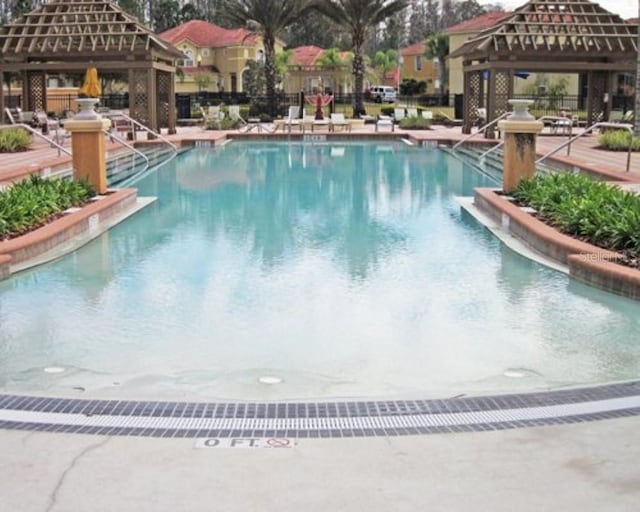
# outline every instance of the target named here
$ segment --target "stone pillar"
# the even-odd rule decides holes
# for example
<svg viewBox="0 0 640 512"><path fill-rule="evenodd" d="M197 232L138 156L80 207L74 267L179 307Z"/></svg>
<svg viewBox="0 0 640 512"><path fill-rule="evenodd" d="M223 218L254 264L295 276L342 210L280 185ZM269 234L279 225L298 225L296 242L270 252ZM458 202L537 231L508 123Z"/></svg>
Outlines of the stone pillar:
<svg viewBox="0 0 640 512"><path fill-rule="evenodd" d="M505 120L499 121L498 125L500 130L504 135L503 192L510 192L516 189L521 180L533 177L536 171L536 135L542 131L544 124L536 119L527 112L528 105L533 102L529 100L509 100L515 111Z"/></svg>
<svg viewBox="0 0 640 512"><path fill-rule="evenodd" d="M95 119L68 119L64 125L65 129L71 133L72 155L74 180L86 179L95 189L96 193L103 194L107 191L105 133L102 131L109 128L111 124L110 120L96 116Z"/></svg>

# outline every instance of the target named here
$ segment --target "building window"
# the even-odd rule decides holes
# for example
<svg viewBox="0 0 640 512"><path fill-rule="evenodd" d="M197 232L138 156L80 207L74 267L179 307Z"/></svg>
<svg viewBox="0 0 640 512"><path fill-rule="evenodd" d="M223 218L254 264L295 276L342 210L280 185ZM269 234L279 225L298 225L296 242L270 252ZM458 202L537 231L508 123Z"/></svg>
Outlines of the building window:
<svg viewBox="0 0 640 512"><path fill-rule="evenodd" d="M190 49L184 49L183 52L184 53L186 58L182 61L184 62L184 67L193 67L195 66L194 61L194 54L192 50Z"/></svg>
<svg viewBox="0 0 640 512"><path fill-rule="evenodd" d="M417 71L421 71L423 68L423 58L421 55L417 55L415 59L415 70Z"/></svg>

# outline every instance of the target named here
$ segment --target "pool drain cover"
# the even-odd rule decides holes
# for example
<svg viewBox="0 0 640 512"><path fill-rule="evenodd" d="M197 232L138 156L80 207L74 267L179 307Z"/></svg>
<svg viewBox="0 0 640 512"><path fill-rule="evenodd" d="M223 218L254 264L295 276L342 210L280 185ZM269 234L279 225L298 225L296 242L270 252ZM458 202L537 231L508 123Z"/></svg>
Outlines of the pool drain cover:
<svg viewBox="0 0 640 512"><path fill-rule="evenodd" d="M263 376L258 379L259 383L271 385L276 384L282 383L283 379L273 376Z"/></svg>
<svg viewBox="0 0 640 512"><path fill-rule="evenodd" d="M50 374L62 373L66 370L65 369L64 367L56 366L51 366L49 367L45 367L44 370L45 373L52 373Z"/></svg>

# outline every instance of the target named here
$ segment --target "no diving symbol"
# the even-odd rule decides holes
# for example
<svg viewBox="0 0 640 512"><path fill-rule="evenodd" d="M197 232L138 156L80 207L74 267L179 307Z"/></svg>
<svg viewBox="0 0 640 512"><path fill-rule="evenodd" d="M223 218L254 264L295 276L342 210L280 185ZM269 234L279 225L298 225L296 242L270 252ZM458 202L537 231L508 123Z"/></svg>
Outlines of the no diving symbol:
<svg viewBox="0 0 640 512"><path fill-rule="evenodd" d="M270 438L266 440L268 446L275 448L287 448L291 447L291 441L290 439L280 438Z"/></svg>

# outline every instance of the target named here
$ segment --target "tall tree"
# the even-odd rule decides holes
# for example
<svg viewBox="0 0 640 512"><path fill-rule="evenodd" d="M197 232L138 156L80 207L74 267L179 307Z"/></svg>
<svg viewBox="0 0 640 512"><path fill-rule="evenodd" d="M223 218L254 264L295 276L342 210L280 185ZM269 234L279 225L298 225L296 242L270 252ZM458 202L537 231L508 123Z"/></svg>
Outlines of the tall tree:
<svg viewBox="0 0 640 512"><path fill-rule="evenodd" d="M425 38L432 34L436 33L441 25L440 21L439 4L438 0L426 0L425 3L426 27L426 31L424 37Z"/></svg>
<svg viewBox="0 0 640 512"><path fill-rule="evenodd" d="M290 47L296 47L308 45L314 45L323 48L340 47L339 41L342 35L328 19L317 12L312 11L294 21L291 26L287 28L283 35L284 39Z"/></svg>
<svg viewBox="0 0 640 512"><path fill-rule="evenodd" d="M121 9L132 16L133 16L143 23L146 21L144 15L145 9L140 0L119 0L117 2Z"/></svg>
<svg viewBox="0 0 640 512"><path fill-rule="evenodd" d="M428 35L427 28L427 15L425 2L421 0L411 0L409 18L408 43L411 44L424 40Z"/></svg>
<svg viewBox="0 0 640 512"><path fill-rule="evenodd" d="M261 36L265 52L264 58L267 99L270 116L276 116L276 87L277 73L275 59L275 48L276 38L297 19L305 15L312 5L312 0L225 0L221 7L227 18L237 26L245 26L255 31Z"/></svg>
<svg viewBox="0 0 640 512"><path fill-rule="evenodd" d="M151 12L151 26L153 31L160 33L177 26L181 23L180 11L180 7L177 0L158 0L155 7L155 10Z"/></svg>
<svg viewBox="0 0 640 512"><path fill-rule="evenodd" d="M358 117L366 113L364 107L363 95L365 66L364 61L364 45L369 31L388 18L406 7L406 0L321 0L314 6L322 13L338 25L348 30L351 36L352 48L354 53L353 68L355 91L354 117Z"/></svg>
<svg viewBox="0 0 640 512"><path fill-rule="evenodd" d="M457 20L456 14L456 7L453 0L442 0L439 30L445 29L455 24Z"/></svg>
<svg viewBox="0 0 640 512"><path fill-rule="evenodd" d="M395 71L398 65L398 51L390 49L385 52L378 50L373 59L373 66L376 70L377 78L379 83L384 83L384 78L390 73Z"/></svg>
<svg viewBox="0 0 640 512"><path fill-rule="evenodd" d="M181 7L179 17L180 23L185 23L192 20L200 20L204 18L204 16L202 12L198 10L198 8L195 4L191 3L186 3Z"/></svg>
<svg viewBox="0 0 640 512"><path fill-rule="evenodd" d="M11 15L11 19L15 20L21 16L31 11L35 8L37 3L30 0L14 0L10 2L9 8Z"/></svg>
<svg viewBox="0 0 640 512"><path fill-rule="evenodd" d="M425 43L426 47L425 52L425 56L429 59L435 59L438 65L440 88L440 94L443 95L446 90L447 73L446 70L446 57L449 53L449 38L444 33L440 32L429 36Z"/></svg>
<svg viewBox="0 0 640 512"><path fill-rule="evenodd" d="M384 24L384 28L381 39L378 46L380 50L397 49L404 45L406 42L406 26L405 11L403 10L388 18L388 19Z"/></svg>

